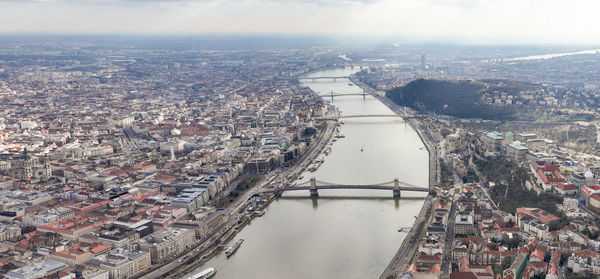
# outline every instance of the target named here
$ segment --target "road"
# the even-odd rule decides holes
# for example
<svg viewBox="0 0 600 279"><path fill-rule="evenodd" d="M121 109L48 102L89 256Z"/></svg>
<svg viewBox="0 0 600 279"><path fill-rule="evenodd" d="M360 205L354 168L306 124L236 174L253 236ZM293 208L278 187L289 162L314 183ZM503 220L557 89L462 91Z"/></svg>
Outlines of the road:
<svg viewBox="0 0 600 279"><path fill-rule="evenodd" d="M585 211L592 216L594 216L596 218L600 218L600 216L596 213L593 211L592 211L585 206L581 204L579 204L579 208L583 209Z"/></svg>
<svg viewBox="0 0 600 279"><path fill-rule="evenodd" d="M453 200L448 218L446 234L444 245L444 253L441 267L441 271L440 278L445 279L450 278L451 267L452 267L451 263L452 257L451 253L452 249L451 250L455 237L455 233L454 232L455 228L456 204Z"/></svg>
<svg viewBox="0 0 600 279"><path fill-rule="evenodd" d="M428 195L421 210L414 223L412 228L409 232L388 266L382 274L381 273L380 279L384 279L395 278L405 271L417 251L419 241L422 237L429 219L432 209L432 196Z"/></svg>

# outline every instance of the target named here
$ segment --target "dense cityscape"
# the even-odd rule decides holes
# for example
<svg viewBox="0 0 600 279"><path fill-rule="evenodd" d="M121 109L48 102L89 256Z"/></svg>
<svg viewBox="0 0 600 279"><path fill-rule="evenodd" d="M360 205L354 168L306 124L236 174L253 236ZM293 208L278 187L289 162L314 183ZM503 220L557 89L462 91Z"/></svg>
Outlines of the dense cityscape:
<svg viewBox="0 0 600 279"><path fill-rule="evenodd" d="M303 198L317 202L320 192L361 188L360 196L369 196L373 189L386 190L386 201L404 203L406 193L415 192L422 206L415 216L405 216L410 225L401 225L394 234L403 236L402 243L394 243L387 267L370 274L374 278L593 278L600 276L600 185L599 83L598 50L545 59L528 56L548 53L546 49L533 49L524 54L509 47L485 58L486 49L446 54L417 45L374 47L368 54L355 47L328 43L300 44L265 37L237 48L247 37L219 43L211 39L87 38L41 39L25 37L5 37L0 44L0 274L7 278L187 278L193 271L221 253L232 257L247 244L235 237L254 219L263 216L271 203L293 190L303 191ZM357 118L377 119L400 116L403 124L412 127L422 142L415 149L428 151L428 185L420 185L400 176L389 185L327 183L307 175L318 170L345 137L343 126ZM504 84L520 83L503 90L485 90L475 102L502 109L527 107L537 121L506 121L502 119L462 118L424 109L422 105L400 104L388 95L391 90L423 79L453 81L494 79ZM391 113L343 114L337 100L347 98L372 99L385 105ZM341 83L356 93L316 92L309 84ZM340 68L354 71L351 75L309 76L313 72ZM219 271L211 267L195 278L208 278ZM360 146L360 155L374 146ZM575 49L563 48L559 53L570 53Z"/></svg>

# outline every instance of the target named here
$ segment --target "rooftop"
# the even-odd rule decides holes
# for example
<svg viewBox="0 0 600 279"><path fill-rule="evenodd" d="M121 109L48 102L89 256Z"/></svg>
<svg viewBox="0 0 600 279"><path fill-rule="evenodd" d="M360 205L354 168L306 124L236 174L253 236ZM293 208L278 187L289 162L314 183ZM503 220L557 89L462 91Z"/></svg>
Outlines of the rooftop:
<svg viewBox="0 0 600 279"><path fill-rule="evenodd" d="M502 133L496 131L492 131L492 132L485 133L485 136L493 140L503 140L504 138L502 134Z"/></svg>
<svg viewBox="0 0 600 279"><path fill-rule="evenodd" d="M508 145L510 147L516 150L521 151L527 151L528 149L528 147L523 143L519 141L516 141Z"/></svg>
<svg viewBox="0 0 600 279"><path fill-rule="evenodd" d="M60 270L67 267L67 265L61 262L50 260L44 260L33 264L27 265L11 271L6 274L6 278L13 279L38 278Z"/></svg>

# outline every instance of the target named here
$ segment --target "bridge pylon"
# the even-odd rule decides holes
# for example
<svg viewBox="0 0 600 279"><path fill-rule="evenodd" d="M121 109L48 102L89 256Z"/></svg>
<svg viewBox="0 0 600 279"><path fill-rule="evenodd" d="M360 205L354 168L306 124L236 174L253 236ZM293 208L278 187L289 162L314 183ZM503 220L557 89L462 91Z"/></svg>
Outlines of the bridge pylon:
<svg viewBox="0 0 600 279"><path fill-rule="evenodd" d="M400 198L401 196L399 181L398 177L397 179L396 177L394 180L393 197L396 198Z"/></svg>
<svg viewBox="0 0 600 279"><path fill-rule="evenodd" d="M310 182L310 190L309 188L310 196L313 197L318 197L318 191L316 185L316 179L315 177L311 177Z"/></svg>

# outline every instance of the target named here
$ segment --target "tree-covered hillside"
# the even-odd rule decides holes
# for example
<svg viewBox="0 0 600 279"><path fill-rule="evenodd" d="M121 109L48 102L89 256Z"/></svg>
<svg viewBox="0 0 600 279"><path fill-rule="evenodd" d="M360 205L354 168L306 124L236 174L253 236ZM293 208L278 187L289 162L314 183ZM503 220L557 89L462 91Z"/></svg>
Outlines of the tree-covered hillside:
<svg viewBox="0 0 600 279"><path fill-rule="evenodd" d="M458 81L440 80L418 79L407 84L407 85L393 89L387 92L386 96L402 106L407 106L422 112L432 112L464 118L477 118L499 120L513 120L517 119L516 113L517 111L514 106L498 106L482 103L482 97L483 94L492 90L503 89L517 90L526 87L526 84L517 84L511 83L509 87L504 83L497 81L479 82L481 81L462 80Z"/></svg>

